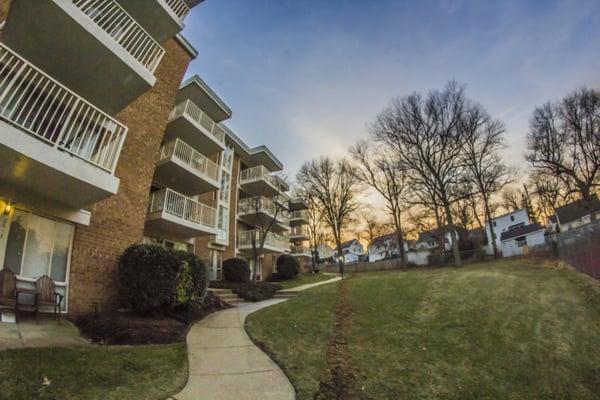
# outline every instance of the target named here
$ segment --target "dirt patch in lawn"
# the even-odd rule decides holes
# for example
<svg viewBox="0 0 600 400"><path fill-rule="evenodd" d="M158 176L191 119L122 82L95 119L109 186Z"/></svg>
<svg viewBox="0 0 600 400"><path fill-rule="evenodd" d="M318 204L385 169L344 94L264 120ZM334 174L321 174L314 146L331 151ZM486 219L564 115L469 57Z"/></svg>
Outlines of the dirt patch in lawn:
<svg viewBox="0 0 600 400"><path fill-rule="evenodd" d="M347 299L347 289L345 281L342 281L338 287L337 298L335 308L336 318L334 324L332 337L327 352L327 362L329 370L328 379L320 382L319 390L315 396L315 400L344 400L357 398L352 391L352 383L356 377L356 373L353 366L350 361L346 332L351 324L352 320L352 308Z"/></svg>
<svg viewBox="0 0 600 400"><path fill-rule="evenodd" d="M193 310L178 310L160 315L148 316L142 316L132 312L119 312L115 311L103 313L92 313L76 319L75 323L83 334L90 338L93 342L110 345L134 345L165 344L183 342L191 325L212 313L231 307L215 296L208 293L201 309Z"/></svg>

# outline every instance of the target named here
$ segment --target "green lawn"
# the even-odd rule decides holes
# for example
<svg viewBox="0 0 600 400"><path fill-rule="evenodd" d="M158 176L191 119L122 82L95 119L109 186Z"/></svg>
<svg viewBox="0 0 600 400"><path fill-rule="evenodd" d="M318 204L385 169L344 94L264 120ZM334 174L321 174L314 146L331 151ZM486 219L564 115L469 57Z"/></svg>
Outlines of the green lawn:
<svg viewBox="0 0 600 400"><path fill-rule="evenodd" d="M293 280L277 282L278 284L282 285L284 289L287 289L295 287L306 284L318 283L319 282L329 280L336 277L333 275L326 275L322 273L317 274L300 274Z"/></svg>
<svg viewBox="0 0 600 400"><path fill-rule="evenodd" d="M348 280L348 298L354 312L351 325L346 332L351 362L357 376L352 390L360 399L600 399L600 311L598 307L598 283L571 270L554 269L523 260L443 269L357 274ZM247 321L248 333L273 353L298 390L298 399L312 399L320 380L326 379L325 351L332 328L336 283L308 291L289 301L252 314Z"/></svg>
<svg viewBox="0 0 600 400"><path fill-rule="evenodd" d="M64 400L86 399L119 400L130 399L143 400L150 399L162 400L175 393L184 386L187 379L187 358L185 344L174 344L157 346L123 346L63 349L59 348L11 350L0 352L0 399L13 400L49 399ZM48 385L43 384L45 376L49 381Z"/></svg>

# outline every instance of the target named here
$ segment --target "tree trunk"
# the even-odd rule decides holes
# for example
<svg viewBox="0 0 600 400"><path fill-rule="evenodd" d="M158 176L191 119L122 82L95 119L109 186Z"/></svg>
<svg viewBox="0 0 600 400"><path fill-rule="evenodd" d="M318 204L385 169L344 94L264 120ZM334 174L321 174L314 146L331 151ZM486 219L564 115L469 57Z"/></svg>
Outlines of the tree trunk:
<svg viewBox="0 0 600 400"><path fill-rule="evenodd" d="M438 206L434 206L434 213L436 221L438 234L437 236L438 248L437 246L438 260L438 265L442 265L442 254L443 254L445 250L442 232L442 225L441 218L439 214Z"/></svg>
<svg viewBox="0 0 600 400"><path fill-rule="evenodd" d="M405 267L408 265L406 251L405 253L404 246L404 242L402 232L401 222L399 213L394 213L394 222L396 230L397 240L399 248L400 255L401 261L402 266Z"/></svg>
<svg viewBox="0 0 600 400"><path fill-rule="evenodd" d="M494 257L496 259L500 258L499 257L499 252L497 246L496 240L496 236L493 228L493 224L492 220L491 213L489 206L489 202L486 196L483 196L484 208L486 219L488 223L488 226L490 230L490 234L491 238Z"/></svg>
<svg viewBox="0 0 600 400"><path fill-rule="evenodd" d="M454 226L452 217L449 203L445 200L444 206L447 216L448 225L450 230L452 242L452 251L453 253L455 266L462 266L462 262L460 256L458 241L458 236Z"/></svg>
<svg viewBox="0 0 600 400"><path fill-rule="evenodd" d="M345 267L344 264L345 260L344 259L341 241L336 234L336 243L338 255L338 259L339 271L343 279Z"/></svg>

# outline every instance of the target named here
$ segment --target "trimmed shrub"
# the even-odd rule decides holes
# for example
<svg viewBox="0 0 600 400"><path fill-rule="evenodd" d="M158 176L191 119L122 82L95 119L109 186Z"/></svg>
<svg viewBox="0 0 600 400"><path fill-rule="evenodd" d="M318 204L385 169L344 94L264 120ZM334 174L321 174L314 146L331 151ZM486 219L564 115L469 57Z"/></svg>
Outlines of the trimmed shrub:
<svg viewBox="0 0 600 400"><path fill-rule="evenodd" d="M224 261L223 264L223 276L226 281L231 282L240 282L242 283L250 281L250 269L247 262L245 260L237 258L231 258Z"/></svg>
<svg viewBox="0 0 600 400"><path fill-rule="evenodd" d="M283 288L281 285L269 282L226 282L223 281L219 282L211 282L210 285L213 288L222 288L231 290L240 297L248 301L256 302L272 298L275 294L275 293Z"/></svg>
<svg viewBox="0 0 600 400"><path fill-rule="evenodd" d="M278 257L276 264L277 275L278 279L283 280L290 280L295 278L298 274L300 270L300 266L298 260L292 256L285 254Z"/></svg>
<svg viewBox="0 0 600 400"><path fill-rule="evenodd" d="M145 314L168 310L177 307L195 308L201 305L206 293L206 269L201 260L192 254L167 249L154 245L137 244L129 247L119 259L119 293L122 304L131 308L140 313Z"/></svg>

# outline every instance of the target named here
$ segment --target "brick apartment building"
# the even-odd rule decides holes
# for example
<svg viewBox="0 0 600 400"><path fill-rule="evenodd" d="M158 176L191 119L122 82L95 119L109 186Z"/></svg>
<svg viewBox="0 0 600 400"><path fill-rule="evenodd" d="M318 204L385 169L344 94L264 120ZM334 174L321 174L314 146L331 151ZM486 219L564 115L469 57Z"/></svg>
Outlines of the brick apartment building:
<svg viewBox="0 0 600 400"><path fill-rule="evenodd" d="M287 185L272 173L283 169L281 162L264 146L251 148L221 123L231 116L231 111L197 75L181 83L189 64L198 54L180 33L189 10L201 2L197 0L0 0L1 35L0 40L0 266L16 273L20 287L33 287L38 277L49 274L65 297L62 311L74 314L118 306L117 257L130 245L142 241L193 251L207 260L213 279L219 279L223 259L235 256L252 258L247 249L252 228L238 213L238 202L253 195L286 199ZM275 231L271 232L259 267L267 277L277 255L289 251L288 204Z"/></svg>

